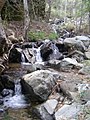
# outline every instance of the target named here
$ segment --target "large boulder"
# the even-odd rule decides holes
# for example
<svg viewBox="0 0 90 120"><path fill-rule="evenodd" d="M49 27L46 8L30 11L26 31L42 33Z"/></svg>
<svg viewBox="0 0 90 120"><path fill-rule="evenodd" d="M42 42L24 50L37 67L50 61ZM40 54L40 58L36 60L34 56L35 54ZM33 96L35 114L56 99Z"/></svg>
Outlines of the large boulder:
<svg viewBox="0 0 90 120"><path fill-rule="evenodd" d="M79 112L80 114L80 110L84 108L84 107L75 103L71 105L62 105L64 106L60 108L55 114L55 120L72 120L70 119L75 120L76 120L76 117L77 119Z"/></svg>
<svg viewBox="0 0 90 120"><path fill-rule="evenodd" d="M83 52L85 51L85 47L83 42L79 40L77 40L74 38L67 38L64 40L64 44L65 46L68 50L68 52L70 52L76 50Z"/></svg>
<svg viewBox="0 0 90 120"><path fill-rule="evenodd" d="M55 84L57 79L60 77L57 73L53 73L48 70L40 70L33 72L34 73L27 74L23 76L21 81L23 93L26 94L30 95L31 101L39 101L43 102L43 101L47 100L47 99L51 92L53 87L54 87Z"/></svg>
<svg viewBox="0 0 90 120"><path fill-rule="evenodd" d="M60 53L58 47L54 44L56 43L49 42L48 43L44 43L41 47L41 51L40 49L41 53L41 57L42 57L44 61L55 59L62 59L63 57L62 53Z"/></svg>
<svg viewBox="0 0 90 120"><path fill-rule="evenodd" d="M13 47L10 51L9 56L9 62L12 63L20 63L21 61L21 54L22 56L21 52L22 54L22 49Z"/></svg>
<svg viewBox="0 0 90 120"><path fill-rule="evenodd" d="M55 111L55 109L58 103L58 101L54 99L49 99L51 100L48 100L44 103L40 105L37 105L34 109L34 111L38 117L42 120L53 120L53 118L54 120L53 115Z"/></svg>
<svg viewBox="0 0 90 120"><path fill-rule="evenodd" d="M88 48L90 43L90 38L86 36L77 36L75 37L77 41L78 40L79 40L83 42L86 48Z"/></svg>
<svg viewBox="0 0 90 120"><path fill-rule="evenodd" d="M12 82L9 76L5 75L1 75L0 78L0 92L4 89L9 89L14 90L14 86L15 88L14 83L13 80Z"/></svg>
<svg viewBox="0 0 90 120"><path fill-rule="evenodd" d="M71 58L65 58L60 62L59 67L60 65L60 70L65 71L69 71L74 68L78 68L79 69L83 67L83 64L78 63L75 59Z"/></svg>
<svg viewBox="0 0 90 120"><path fill-rule="evenodd" d="M37 106L36 106L34 110L34 112L38 117L39 118L41 119L39 120L53 120L53 118L47 111L42 104Z"/></svg>

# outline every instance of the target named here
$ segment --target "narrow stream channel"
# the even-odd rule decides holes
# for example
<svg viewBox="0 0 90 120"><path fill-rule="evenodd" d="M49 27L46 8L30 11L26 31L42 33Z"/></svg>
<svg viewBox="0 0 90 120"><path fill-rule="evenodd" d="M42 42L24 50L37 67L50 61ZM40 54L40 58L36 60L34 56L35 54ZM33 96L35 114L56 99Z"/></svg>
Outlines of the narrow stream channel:
<svg viewBox="0 0 90 120"><path fill-rule="evenodd" d="M11 77L12 81L14 81L15 85L14 92L11 90L10 89L10 94L5 97L3 97L3 101L4 101L2 106L1 107L5 109L6 109L6 110L2 116L0 116L0 120L39 120L36 116L32 114L32 109L30 101L26 96L22 94L22 88L20 83L20 79L23 75L27 73L27 71L25 71L21 64L10 64L9 68L10 66L10 69L9 70L5 72L5 74Z"/></svg>

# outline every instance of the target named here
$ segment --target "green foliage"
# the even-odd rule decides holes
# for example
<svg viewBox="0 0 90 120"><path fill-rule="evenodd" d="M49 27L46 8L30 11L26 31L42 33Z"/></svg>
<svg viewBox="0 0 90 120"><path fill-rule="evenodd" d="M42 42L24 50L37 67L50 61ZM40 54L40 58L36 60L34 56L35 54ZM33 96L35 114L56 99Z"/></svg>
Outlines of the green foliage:
<svg viewBox="0 0 90 120"><path fill-rule="evenodd" d="M58 35L56 33L52 32L47 35L47 33L46 32L38 31L36 32L29 32L28 35L29 40L32 41L43 40L48 39L53 40L58 38Z"/></svg>
<svg viewBox="0 0 90 120"><path fill-rule="evenodd" d="M86 12L90 12L90 0L82 0L84 3L86 7Z"/></svg>
<svg viewBox="0 0 90 120"><path fill-rule="evenodd" d="M50 40L54 40L58 38L58 35L55 33L53 32L49 34L48 37Z"/></svg>
<svg viewBox="0 0 90 120"><path fill-rule="evenodd" d="M4 118L1 120L17 120L15 119L14 119L10 116L7 114L5 114Z"/></svg>
<svg viewBox="0 0 90 120"><path fill-rule="evenodd" d="M12 2L9 0L7 0L3 8L2 7L1 15L3 20L11 20L9 21L13 20L18 21L23 19L24 12L23 11L23 6L21 2L16 3Z"/></svg>
<svg viewBox="0 0 90 120"><path fill-rule="evenodd" d="M28 37L31 41L35 41L40 40L45 38L45 33L40 31L38 32L30 32L28 33Z"/></svg>

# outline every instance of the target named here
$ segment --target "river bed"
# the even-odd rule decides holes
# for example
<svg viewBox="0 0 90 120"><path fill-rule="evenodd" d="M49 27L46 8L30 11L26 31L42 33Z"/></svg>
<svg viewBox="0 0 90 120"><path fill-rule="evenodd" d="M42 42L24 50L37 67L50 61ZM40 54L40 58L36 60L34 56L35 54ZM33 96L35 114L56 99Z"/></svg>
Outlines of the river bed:
<svg viewBox="0 0 90 120"><path fill-rule="evenodd" d="M27 73L27 71L23 69L21 64L11 64L10 63L9 68L7 71L6 70L4 74L9 76L10 77L13 82L14 80L15 86L14 92L13 96L12 94L7 96L3 98L3 105L0 106L0 108L2 111L0 113L0 120L40 120L34 115L33 115L32 111L32 107L30 106L32 106L30 101L26 96L22 94L22 90L20 82L20 78ZM2 110L4 109L5 111Z"/></svg>

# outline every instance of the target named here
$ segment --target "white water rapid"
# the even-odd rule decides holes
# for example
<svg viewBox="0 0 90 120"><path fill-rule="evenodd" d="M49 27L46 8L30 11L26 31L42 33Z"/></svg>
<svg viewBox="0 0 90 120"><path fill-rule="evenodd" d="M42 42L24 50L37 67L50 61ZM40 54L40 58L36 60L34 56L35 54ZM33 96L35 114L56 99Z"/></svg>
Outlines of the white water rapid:
<svg viewBox="0 0 90 120"><path fill-rule="evenodd" d="M10 96L5 97L4 100L4 107L11 108L17 108L15 109L20 108L24 108L28 106L28 104L26 102L25 97L22 93L21 91L21 87L20 80L17 80L15 83L15 92L14 96L10 97Z"/></svg>

